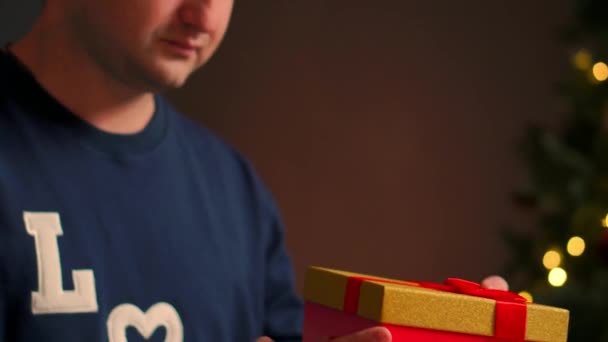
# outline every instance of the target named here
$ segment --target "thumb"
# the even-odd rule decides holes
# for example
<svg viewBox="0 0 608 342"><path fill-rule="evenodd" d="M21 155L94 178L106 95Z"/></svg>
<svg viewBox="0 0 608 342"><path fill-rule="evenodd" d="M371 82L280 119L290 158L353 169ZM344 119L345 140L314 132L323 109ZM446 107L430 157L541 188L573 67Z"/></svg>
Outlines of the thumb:
<svg viewBox="0 0 608 342"><path fill-rule="evenodd" d="M384 327L374 327L367 329L363 330L350 335L344 336L331 340L331 342L392 342L392 337L390 331Z"/></svg>
<svg viewBox="0 0 608 342"><path fill-rule="evenodd" d="M274 341L270 338L266 336L262 337L261 337L257 339L256 338L256 342L272 342Z"/></svg>
<svg viewBox="0 0 608 342"><path fill-rule="evenodd" d="M486 278L482 281L481 286L484 288L495 289L507 291L509 290L509 286L506 280L500 276L494 275L495 276L490 276Z"/></svg>

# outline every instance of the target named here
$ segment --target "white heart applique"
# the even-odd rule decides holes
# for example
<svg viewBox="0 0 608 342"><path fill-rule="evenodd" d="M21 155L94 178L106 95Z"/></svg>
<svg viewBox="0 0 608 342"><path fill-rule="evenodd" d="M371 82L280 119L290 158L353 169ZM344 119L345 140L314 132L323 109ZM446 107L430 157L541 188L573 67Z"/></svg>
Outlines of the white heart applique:
<svg viewBox="0 0 608 342"><path fill-rule="evenodd" d="M122 304L113 309L109 316L107 323L108 334L110 342L127 342L126 331L129 326L135 327L144 338L149 339L156 329L160 327L166 327L166 333L165 342L183 342L183 325L179 315L173 306L167 303L158 303L150 307L145 314L136 306L131 304Z"/></svg>

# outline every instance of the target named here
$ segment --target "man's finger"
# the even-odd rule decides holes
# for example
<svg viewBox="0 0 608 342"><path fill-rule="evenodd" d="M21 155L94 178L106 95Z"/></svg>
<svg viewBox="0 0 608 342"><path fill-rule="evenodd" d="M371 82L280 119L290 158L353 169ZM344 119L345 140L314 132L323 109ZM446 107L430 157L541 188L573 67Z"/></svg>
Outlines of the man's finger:
<svg viewBox="0 0 608 342"><path fill-rule="evenodd" d="M344 336L337 338L331 340L331 342L391 342L392 338L390 331L386 328L382 327L374 327L372 328L366 329L358 332L351 335Z"/></svg>
<svg viewBox="0 0 608 342"><path fill-rule="evenodd" d="M507 282L504 278L494 275L496 276L491 276L486 278L482 281L481 286L484 288L495 289L507 291L509 290L509 286Z"/></svg>

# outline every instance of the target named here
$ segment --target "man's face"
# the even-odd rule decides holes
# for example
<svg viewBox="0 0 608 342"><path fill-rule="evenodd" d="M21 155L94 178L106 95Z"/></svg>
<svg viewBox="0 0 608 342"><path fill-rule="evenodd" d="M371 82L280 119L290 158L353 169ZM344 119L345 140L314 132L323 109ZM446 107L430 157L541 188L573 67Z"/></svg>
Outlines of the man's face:
<svg viewBox="0 0 608 342"><path fill-rule="evenodd" d="M76 42L82 46L90 58L112 77L116 78L129 85L148 91L157 91L181 86L192 72L209 60L223 38L227 28L234 0L65 0L66 23Z"/></svg>

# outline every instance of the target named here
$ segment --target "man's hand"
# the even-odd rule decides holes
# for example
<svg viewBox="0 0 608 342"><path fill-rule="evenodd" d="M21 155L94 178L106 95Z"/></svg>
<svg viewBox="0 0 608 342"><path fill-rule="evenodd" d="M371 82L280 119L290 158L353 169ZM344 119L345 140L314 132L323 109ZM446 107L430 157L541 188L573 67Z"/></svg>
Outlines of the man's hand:
<svg viewBox="0 0 608 342"><path fill-rule="evenodd" d="M391 342L392 338L389 330L383 327L374 327L354 333L350 335L339 337L340 338L331 339L332 342ZM480 283L483 288L488 288L507 291L509 287L505 279L495 275L487 277ZM256 342L274 342L269 337L261 337L256 340ZM319 342L331 341L327 338Z"/></svg>
<svg viewBox="0 0 608 342"><path fill-rule="evenodd" d="M320 340L317 342L329 342L327 341L336 342L391 342L392 338L389 330L384 327L373 327L355 333L350 335L340 337L332 339L328 337ZM272 342L272 339L265 337L261 337L256 340L256 342Z"/></svg>
<svg viewBox="0 0 608 342"><path fill-rule="evenodd" d="M355 333L350 335L344 336L337 338L331 340L331 342L392 342L392 337L390 331L384 327L373 327ZM331 339L327 338L319 342L327 342Z"/></svg>

